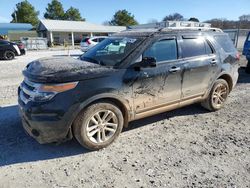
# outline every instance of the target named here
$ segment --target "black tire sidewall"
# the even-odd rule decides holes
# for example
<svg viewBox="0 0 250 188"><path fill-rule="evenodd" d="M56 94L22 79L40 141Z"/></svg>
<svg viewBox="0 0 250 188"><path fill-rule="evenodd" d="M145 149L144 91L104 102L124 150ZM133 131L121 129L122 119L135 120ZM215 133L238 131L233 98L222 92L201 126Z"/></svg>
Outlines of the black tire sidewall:
<svg viewBox="0 0 250 188"><path fill-rule="evenodd" d="M8 50L4 52L4 59L7 60L11 60L15 58L15 53L12 51ZM12 55L11 58L8 58L7 55L9 53Z"/></svg>
<svg viewBox="0 0 250 188"><path fill-rule="evenodd" d="M76 128L74 128L74 133L76 138L80 143L82 145L87 148L91 150L101 149L106 147L115 141L115 140L119 135L121 132L123 128L124 120L123 115L120 109L115 105L111 103L107 102L99 102L101 103L96 103L88 107L80 114L80 118L76 124ZM109 110L113 112L117 116L118 122L118 127L114 135L108 140L102 143L94 143L88 138L86 128L89 120L98 110Z"/></svg>

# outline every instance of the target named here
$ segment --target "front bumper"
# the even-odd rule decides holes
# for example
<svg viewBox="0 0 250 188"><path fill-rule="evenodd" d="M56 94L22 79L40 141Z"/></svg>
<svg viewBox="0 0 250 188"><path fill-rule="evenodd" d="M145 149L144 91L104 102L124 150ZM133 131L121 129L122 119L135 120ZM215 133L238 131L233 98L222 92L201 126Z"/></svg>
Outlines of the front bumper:
<svg viewBox="0 0 250 188"><path fill-rule="evenodd" d="M36 121L29 120L25 117L23 112L20 109L20 114L22 121L22 125L25 131L32 137L41 144L51 143L56 142L62 142L66 140L67 140L68 131L66 130L59 130L57 126L55 125L51 126L50 123L47 122L47 123Z"/></svg>
<svg viewBox="0 0 250 188"><path fill-rule="evenodd" d="M20 88L19 90L19 95L18 99L19 107L19 113L21 117L23 127L28 134L40 143L42 144L56 142L63 142L72 138L71 129L70 130L74 117L74 109L75 111L74 105L67 107L64 102L60 102L63 100L52 100L45 103L39 103L31 101L25 104L20 97Z"/></svg>

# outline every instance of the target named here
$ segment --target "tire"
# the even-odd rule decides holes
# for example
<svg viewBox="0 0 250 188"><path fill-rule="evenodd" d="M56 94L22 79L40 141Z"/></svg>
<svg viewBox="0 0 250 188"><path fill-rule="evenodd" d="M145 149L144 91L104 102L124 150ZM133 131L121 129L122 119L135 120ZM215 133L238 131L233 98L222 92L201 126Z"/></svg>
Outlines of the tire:
<svg viewBox="0 0 250 188"><path fill-rule="evenodd" d="M247 74L250 74L250 61L249 60L246 68L245 71Z"/></svg>
<svg viewBox="0 0 250 188"><path fill-rule="evenodd" d="M120 109L116 105L111 102L107 101L100 101L97 103L95 103L89 106L83 111L79 114L75 121L73 125L73 132L75 137L80 144L86 148L92 150L96 150L104 148L108 146L115 141L121 132L123 128L124 120L123 115Z"/></svg>
<svg viewBox="0 0 250 188"><path fill-rule="evenodd" d="M210 111L216 111L222 108L224 105L226 101L229 94L229 86L227 82L223 79L220 79L216 80L213 86L207 99L202 102L201 105L206 109Z"/></svg>
<svg viewBox="0 0 250 188"><path fill-rule="evenodd" d="M4 52L3 56L5 60L11 60L15 58L15 53L13 51L9 50L8 50Z"/></svg>

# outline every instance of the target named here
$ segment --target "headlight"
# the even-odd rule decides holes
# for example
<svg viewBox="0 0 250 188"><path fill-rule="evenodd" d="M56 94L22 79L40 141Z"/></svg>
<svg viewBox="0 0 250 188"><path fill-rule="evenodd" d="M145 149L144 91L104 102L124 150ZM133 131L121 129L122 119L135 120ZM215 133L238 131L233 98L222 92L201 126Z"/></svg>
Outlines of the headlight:
<svg viewBox="0 0 250 188"><path fill-rule="evenodd" d="M45 85L47 84L41 84L38 88L38 92L49 92L58 93L66 91L73 89L77 86L78 82L71 82L71 83L55 84L51 84Z"/></svg>
<svg viewBox="0 0 250 188"><path fill-rule="evenodd" d="M53 98L56 94L67 91L73 89L77 86L78 82L69 82L71 83L54 84L39 84L37 88L35 90L35 95L33 96L33 100L36 101L40 102L49 100Z"/></svg>

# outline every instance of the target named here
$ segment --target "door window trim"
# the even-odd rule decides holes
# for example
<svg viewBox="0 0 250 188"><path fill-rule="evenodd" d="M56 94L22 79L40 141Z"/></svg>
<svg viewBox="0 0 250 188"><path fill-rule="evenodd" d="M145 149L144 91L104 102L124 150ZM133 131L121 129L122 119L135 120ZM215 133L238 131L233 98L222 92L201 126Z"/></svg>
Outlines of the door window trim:
<svg viewBox="0 0 250 188"><path fill-rule="evenodd" d="M161 41L166 40L175 40L176 44L176 49L177 55L176 59L172 60L159 61L155 63L158 64L156 65L161 64L170 63L175 62L180 60L180 55L179 57L180 52L179 51L179 47L178 43L177 36L163 36L165 37L161 37L151 43L142 53L142 56L146 50L150 49L153 45L154 44Z"/></svg>
<svg viewBox="0 0 250 188"><path fill-rule="evenodd" d="M211 57L212 56L214 57L216 55L216 51L210 40L209 40L205 37L204 36L190 35L181 35L179 40L177 41L180 43L179 46L181 48L180 51L180 58L183 60L189 60L207 57ZM202 37L203 42L208 44L212 51L212 54L210 53L205 54L201 55L194 56L188 57L184 57L182 56L183 52L183 49L181 43L183 43L183 39L199 39L197 38ZM207 53L207 49L205 49L206 51Z"/></svg>

